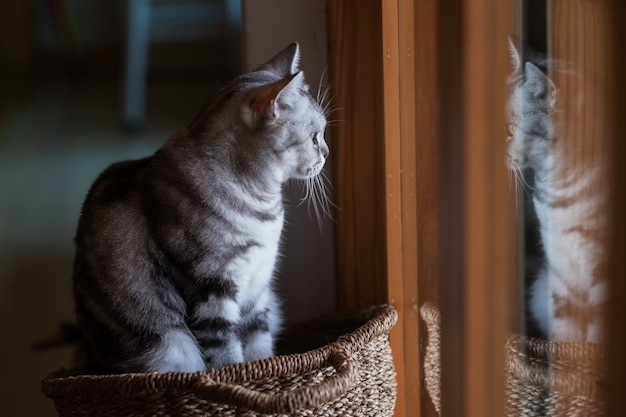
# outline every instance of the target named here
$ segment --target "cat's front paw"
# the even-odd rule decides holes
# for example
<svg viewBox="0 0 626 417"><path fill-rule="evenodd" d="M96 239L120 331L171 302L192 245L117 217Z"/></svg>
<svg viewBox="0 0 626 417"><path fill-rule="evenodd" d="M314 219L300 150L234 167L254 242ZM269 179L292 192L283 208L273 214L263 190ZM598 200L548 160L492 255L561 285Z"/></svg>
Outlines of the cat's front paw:
<svg viewBox="0 0 626 417"><path fill-rule="evenodd" d="M244 348L244 357L246 361L254 361L267 358L274 356L273 345L273 336L268 332L257 332L250 337Z"/></svg>
<svg viewBox="0 0 626 417"><path fill-rule="evenodd" d="M242 347L240 342L234 342L222 347L207 349L204 352L205 362L208 369L213 368L220 368L229 365L244 362L244 356Z"/></svg>

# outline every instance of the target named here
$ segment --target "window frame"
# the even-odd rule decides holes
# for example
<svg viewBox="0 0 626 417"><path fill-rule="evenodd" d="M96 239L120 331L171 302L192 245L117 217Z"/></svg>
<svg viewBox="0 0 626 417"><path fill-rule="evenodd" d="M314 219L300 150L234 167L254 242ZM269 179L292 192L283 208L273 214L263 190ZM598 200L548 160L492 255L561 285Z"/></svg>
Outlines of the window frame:
<svg viewBox="0 0 626 417"><path fill-rule="evenodd" d="M515 199L504 164L506 77L511 70L507 37L516 31L517 2L502 2L498 0L334 0L329 3L330 75L335 89L339 123L334 132L336 196L339 207L337 229L338 291L340 307L357 307L381 303L394 304L400 319L390 335L398 379L397 416L437 416L427 395L421 374L426 332L417 312L425 300L438 304L442 314L442 413L447 416L501 416L504 408L504 341L509 333L518 329L519 303L517 281L507 278L518 274L518 253ZM616 182L616 237L613 247L611 286L626 295L624 266L616 262L626 237L626 221L618 214L626 212L625 184ZM626 336L617 319L610 324L614 336L609 340L612 364L608 378L615 384L625 373ZM609 415L619 415L626 401L616 390L609 396ZM611 303L611 318L626 316L626 303ZM624 54L616 44L616 68L624 69ZM617 142L614 155L626 157L626 145ZM626 178L626 164L617 165L616 178ZM624 17L624 6L617 1L614 18ZM616 80L616 90L624 91L624 80ZM626 94L621 94L614 104L622 106Z"/></svg>

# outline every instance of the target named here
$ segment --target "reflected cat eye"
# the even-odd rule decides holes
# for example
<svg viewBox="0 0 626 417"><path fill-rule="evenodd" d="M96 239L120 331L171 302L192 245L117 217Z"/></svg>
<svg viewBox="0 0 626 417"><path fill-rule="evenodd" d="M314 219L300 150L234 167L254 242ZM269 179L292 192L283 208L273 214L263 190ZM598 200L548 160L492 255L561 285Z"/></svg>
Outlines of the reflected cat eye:
<svg viewBox="0 0 626 417"><path fill-rule="evenodd" d="M508 132L511 136L514 135L517 129L517 126L513 124L508 124L507 126Z"/></svg>

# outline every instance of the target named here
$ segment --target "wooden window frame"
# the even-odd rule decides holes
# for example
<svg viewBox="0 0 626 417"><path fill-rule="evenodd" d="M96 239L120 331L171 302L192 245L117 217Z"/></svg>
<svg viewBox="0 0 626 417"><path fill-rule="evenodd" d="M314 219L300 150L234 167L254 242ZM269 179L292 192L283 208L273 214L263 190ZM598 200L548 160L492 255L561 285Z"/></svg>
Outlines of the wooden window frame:
<svg viewBox="0 0 626 417"><path fill-rule="evenodd" d="M399 322L390 334L399 387L395 416L437 416L426 393L421 372L425 332L417 311L425 300L438 303L442 314L442 411L445 416L503 416L504 400L503 344L507 334L518 326L517 284L509 278L518 274L515 203L503 161L506 134L503 123L506 93L504 81L511 67L506 43L516 24L516 3L491 0L329 0L330 71L340 122L333 135L338 218L337 228L338 294L340 307L356 307L391 302L399 312ZM612 322L610 382L609 415L619 416L626 400L617 392L626 369L626 332L618 320ZM616 239L613 252L613 288L626 295L624 266L615 261L625 244L626 185L616 182ZM626 303L611 303L611 318L626 317ZM616 69L624 69L624 53L616 46ZM615 146L615 155L626 158L624 140ZM626 164L617 164L617 178L626 178ZM614 19L624 17L624 6L617 1ZM618 94L614 108L623 110L625 94ZM624 80L617 80L616 91L624 91Z"/></svg>

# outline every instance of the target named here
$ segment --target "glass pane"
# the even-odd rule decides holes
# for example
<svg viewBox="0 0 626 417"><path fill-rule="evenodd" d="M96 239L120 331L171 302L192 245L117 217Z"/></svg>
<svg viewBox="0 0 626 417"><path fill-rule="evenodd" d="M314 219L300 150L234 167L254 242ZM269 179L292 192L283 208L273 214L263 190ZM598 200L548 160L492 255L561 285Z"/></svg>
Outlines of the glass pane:
<svg viewBox="0 0 626 417"><path fill-rule="evenodd" d="M509 390L517 390L519 400L508 407L526 413L531 401L538 415L601 415L604 409L602 380L604 376L602 365L605 354L605 314L608 291L605 271L609 229L607 222L610 201L608 109L611 71L610 1L559 0L551 1L528 0L523 3L522 34L511 42L512 75L510 79L507 163L515 175L519 187L520 213L524 239L523 282L526 311L525 335L533 338L519 337L513 349L518 356L507 358L514 363Z"/></svg>

